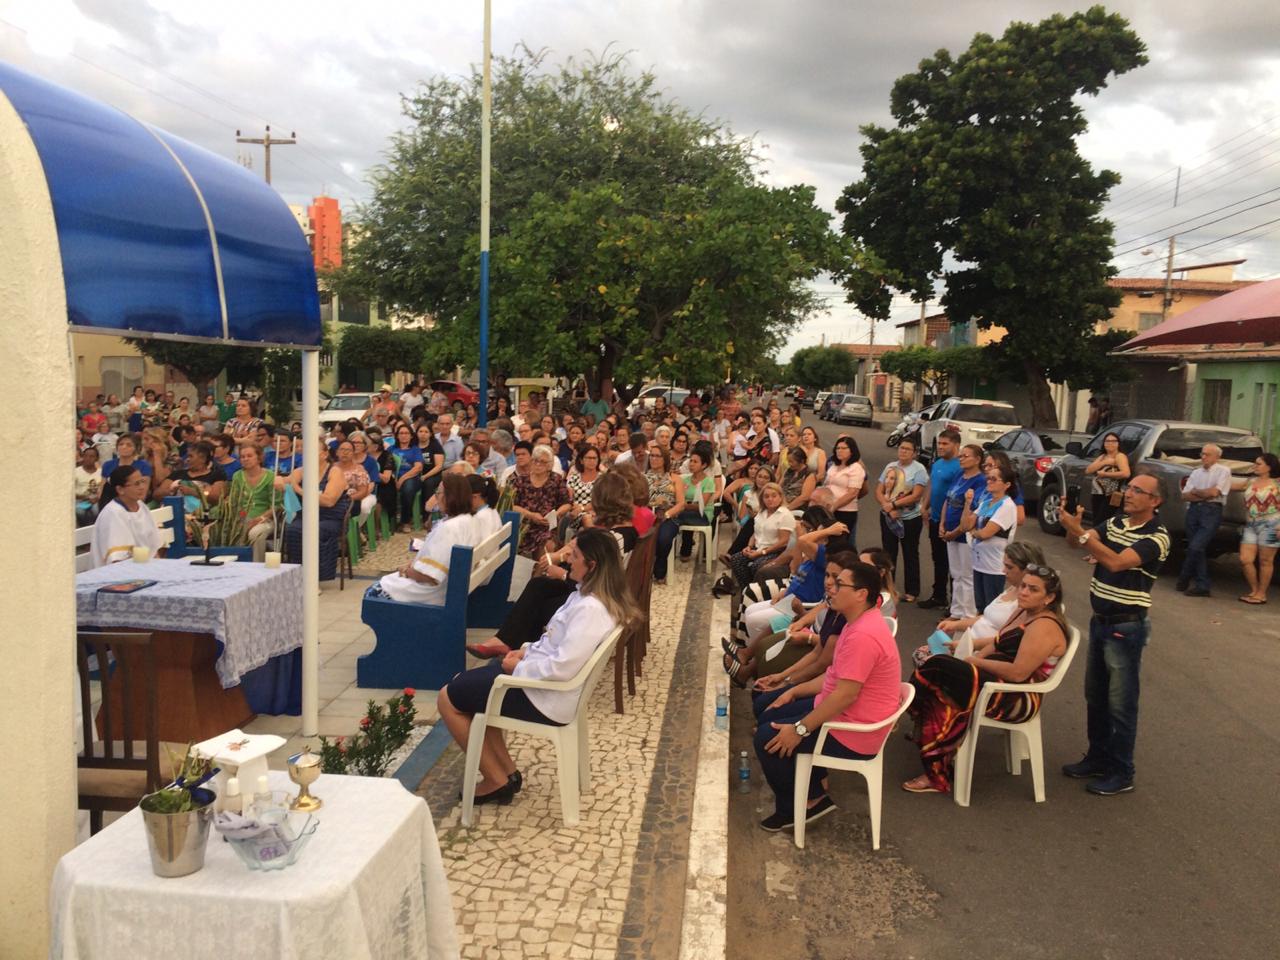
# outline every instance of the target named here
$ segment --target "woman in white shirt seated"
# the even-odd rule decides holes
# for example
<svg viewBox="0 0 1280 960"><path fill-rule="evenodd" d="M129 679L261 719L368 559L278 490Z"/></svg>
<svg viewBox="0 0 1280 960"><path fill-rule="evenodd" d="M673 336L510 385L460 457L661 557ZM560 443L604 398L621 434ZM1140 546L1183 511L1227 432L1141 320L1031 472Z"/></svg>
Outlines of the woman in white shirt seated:
<svg viewBox="0 0 1280 960"><path fill-rule="evenodd" d="M485 711L491 688L500 673L532 679L560 681L572 680L615 627L631 623L639 613L628 589L616 539L609 531L593 528L584 530L571 544L569 576L580 585L552 617L540 639L481 667L458 674L439 693L437 704L440 715L459 746L466 751L473 715ZM509 804L522 785L522 778L506 748L502 730L488 729L478 764L483 778L476 786L475 804ZM577 710L581 690L512 689L504 696L500 714L504 716L531 722L563 726L572 720Z"/></svg>
<svg viewBox="0 0 1280 960"><path fill-rule="evenodd" d="M731 554L727 559L738 589L742 589L752 581L756 570L773 560L787 548L791 535L796 530L796 520L791 511L785 507L784 495L780 484L769 482L760 489L761 510L754 518L753 533L746 547L740 552Z"/></svg>
<svg viewBox="0 0 1280 960"><path fill-rule="evenodd" d="M943 618L935 628L951 636L948 646L954 653L960 637L967 629L974 644L980 645L995 638L1018 610L1017 593L1028 567L1046 567L1045 555L1038 545L1023 540L1008 544L1003 557L1003 568L1005 576L1005 588L978 615L964 618ZM911 656L918 667L933 654L927 643L917 648ZM960 651L967 656L968 651Z"/></svg>
<svg viewBox="0 0 1280 960"><path fill-rule="evenodd" d="M434 525L414 559L398 571L386 575L366 592L366 596L441 606L445 603L452 550L455 545L473 546L475 542L471 512L472 494L468 478L454 473L446 475L441 485L446 519Z"/></svg>
<svg viewBox="0 0 1280 960"><path fill-rule="evenodd" d="M465 477L469 484L471 493L473 538L473 542L478 545L501 528L503 520L494 508L499 500L499 492L493 478L471 473Z"/></svg>
<svg viewBox="0 0 1280 960"><path fill-rule="evenodd" d="M163 545L161 533L145 501L150 489L150 478L133 465L115 467L105 484L99 514L94 524L90 550L94 568L130 558L134 547L145 547L155 556Z"/></svg>

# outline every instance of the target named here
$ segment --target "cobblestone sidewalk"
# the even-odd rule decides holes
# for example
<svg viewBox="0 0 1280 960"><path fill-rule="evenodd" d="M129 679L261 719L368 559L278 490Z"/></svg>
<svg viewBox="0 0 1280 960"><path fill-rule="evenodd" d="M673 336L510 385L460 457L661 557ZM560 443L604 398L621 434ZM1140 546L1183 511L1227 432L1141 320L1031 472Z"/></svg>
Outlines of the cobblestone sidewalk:
<svg viewBox="0 0 1280 960"><path fill-rule="evenodd" d="M651 606L652 638L635 697L626 697L624 716L613 713L612 669L606 672L590 703L591 789L583 795L581 825L568 829L561 820L554 746L548 741L511 737L511 751L525 778L524 789L511 807L478 807L473 828L460 826L458 797L462 775L462 752L452 745L418 789L433 810L451 888L463 958L564 957L603 960L619 957L678 957L688 858L689 828L703 699L709 580L698 565L675 563L667 586L654 588Z"/></svg>

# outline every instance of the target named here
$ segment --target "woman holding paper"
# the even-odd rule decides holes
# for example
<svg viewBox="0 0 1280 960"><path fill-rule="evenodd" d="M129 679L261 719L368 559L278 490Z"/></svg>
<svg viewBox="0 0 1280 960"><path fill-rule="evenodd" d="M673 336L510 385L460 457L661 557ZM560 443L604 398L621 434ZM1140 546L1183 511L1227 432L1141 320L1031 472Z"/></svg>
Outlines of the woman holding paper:
<svg viewBox="0 0 1280 960"><path fill-rule="evenodd" d="M515 496L513 509L520 514L525 524L521 533L519 554L535 560L544 552L544 548L557 524L559 515L570 508L571 502L564 478L553 472L554 453L546 445L538 445L532 452L528 477L517 475L512 480Z"/></svg>
<svg viewBox="0 0 1280 960"><path fill-rule="evenodd" d="M963 618L945 618L939 622L933 636L913 652L913 661L918 666L935 653L953 652L962 659L970 654L976 647L988 645L1018 611L1017 593L1028 566L1046 566L1044 554L1039 545L1017 540L1006 548L1003 561L1006 588L977 615ZM961 649L958 645L967 630L970 641Z"/></svg>

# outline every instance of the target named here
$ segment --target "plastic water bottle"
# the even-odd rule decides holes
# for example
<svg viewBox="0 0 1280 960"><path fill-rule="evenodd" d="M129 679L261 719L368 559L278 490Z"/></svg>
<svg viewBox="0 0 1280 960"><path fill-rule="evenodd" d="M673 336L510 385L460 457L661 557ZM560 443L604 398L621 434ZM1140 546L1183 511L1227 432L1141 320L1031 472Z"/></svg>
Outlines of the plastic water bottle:
<svg viewBox="0 0 1280 960"><path fill-rule="evenodd" d="M741 751L738 768L738 793L750 793L750 765L747 751Z"/></svg>
<svg viewBox="0 0 1280 960"><path fill-rule="evenodd" d="M717 684L715 714L715 729L720 730L728 730L728 722L729 689L726 681L721 681Z"/></svg>

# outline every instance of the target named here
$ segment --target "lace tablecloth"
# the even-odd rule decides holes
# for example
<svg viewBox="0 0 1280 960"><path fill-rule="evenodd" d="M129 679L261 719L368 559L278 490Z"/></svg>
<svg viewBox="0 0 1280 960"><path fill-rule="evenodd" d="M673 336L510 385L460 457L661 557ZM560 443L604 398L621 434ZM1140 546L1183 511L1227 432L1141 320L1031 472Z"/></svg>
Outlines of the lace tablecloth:
<svg viewBox="0 0 1280 960"><path fill-rule="evenodd" d="M140 810L135 809L62 857L55 871L52 888L51 960L123 960L169 956L186 960L226 960L231 957L261 957L273 960L409 960L459 957L450 896L432 818L424 800L411 794L393 779L322 775L311 790L324 801L317 830L295 864L281 871L251 873L212 829L204 869L185 877L165 879L153 875ZM272 789L291 789L286 773L272 772Z"/></svg>
<svg viewBox="0 0 1280 960"><path fill-rule="evenodd" d="M275 569L253 563L227 563L214 567L192 566L188 560L156 559L141 565L128 560L85 571L76 576L77 621L80 625L141 628L168 631L213 634L220 648L215 670L224 689L237 685L245 674L302 645L302 571L299 565L283 565ZM130 594L98 593L99 586L134 579L156 580L156 584Z"/></svg>

